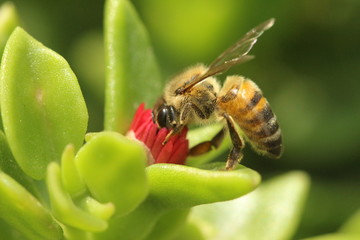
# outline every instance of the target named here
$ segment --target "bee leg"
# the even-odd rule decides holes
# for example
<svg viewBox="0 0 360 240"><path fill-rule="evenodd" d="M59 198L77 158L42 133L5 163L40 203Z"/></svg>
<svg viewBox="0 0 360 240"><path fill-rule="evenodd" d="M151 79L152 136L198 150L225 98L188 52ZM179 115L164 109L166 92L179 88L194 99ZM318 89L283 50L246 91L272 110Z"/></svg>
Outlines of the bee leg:
<svg viewBox="0 0 360 240"><path fill-rule="evenodd" d="M217 148L219 147L223 140L225 133L224 129L223 129L220 131L209 141L202 142L198 144L190 149L188 155L192 156L196 156L201 155L208 152L213 148L211 147Z"/></svg>
<svg viewBox="0 0 360 240"><path fill-rule="evenodd" d="M169 141L170 137L174 135L174 129L172 129L166 136L164 142L163 140L162 145L164 145Z"/></svg>
<svg viewBox="0 0 360 240"><path fill-rule="evenodd" d="M191 104L189 103L184 106L179 115L179 121L174 128L172 128L170 132L169 132L165 138L165 139L162 143L162 145L165 145L170 139L173 136L180 132L182 132L181 131L185 125L185 122L191 110Z"/></svg>
<svg viewBox="0 0 360 240"><path fill-rule="evenodd" d="M233 146L228 157L226 165L226 170L230 170L234 169L237 163L240 163L241 159L242 159L243 155L241 151L244 146L244 143L242 139L238 133L235 128L235 125L233 119L226 113L222 114L226 120L230 135L231 141L232 139Z"/></svg>

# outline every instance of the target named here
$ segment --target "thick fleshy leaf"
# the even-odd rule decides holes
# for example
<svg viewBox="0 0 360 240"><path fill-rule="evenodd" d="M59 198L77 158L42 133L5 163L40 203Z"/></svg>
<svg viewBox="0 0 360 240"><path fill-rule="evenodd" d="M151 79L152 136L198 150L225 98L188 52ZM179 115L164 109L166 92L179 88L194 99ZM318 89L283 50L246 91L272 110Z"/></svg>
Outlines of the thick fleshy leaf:
<svg viewBox="0 0 360 240"><path fill-rule="evenodd" d="M7 174L33 194L34 194L36 190L35 189L34 184L32 179L24 173L18 165L13 156L6 140L4 133L0 130L0 170Z"/></svg>
<svg viewBox="0 0 360 240"><path fill-rule="evenodd" d="M63 239L63 234L61 228L55 221L47 210L43 207L39 201L7 174L0 172L0 218L1 218L24 235L28 239L32 239L36 240L45 239L53 240L58 239Z"/></svg>
<svg viewBox="0 0 360 240"><path fill-rule="evenodd" d="M177 236L171 239L172 240L184 240L182 239L191 240L207 240L202 233L198 227L199 223L195 223L191 221L187 221L186 225L185 226Z"/></svg>
<svg viewBox="0 0 360 240"><path fill-rule="evenodd" d="M148 194L148 183L145 174L145 169L147 161L145 150L143 146L137 142L129 139L115 132L103 132L92 136L90 140L81 148L75 158L75 163L81 176L93 197L101 202L112 202L116 208L116 216L120 216L128 213L140 204Z"/></svg>
<svg viewBox="0 0 360 240"><path fill-rule="evenodd" d="M0 62L2 56L5 45L10 35L19 23L17 22L19 22L14 4L10 2L4 2L0 7ZM1 117L0 115L0 128L3 129Z"/></svg>
<svg viewBox="0 0 360 240"><path fill-rule="evenodd" d="M14 4L10 2L4 2L0 7L0 56L2 55L6 42L12 32L16 27L19 23L19 21Z"/></svg>
<svg viewBox="0 0 360 240"><path fill-rule="evenodd" d="M87 196L80 201L78 201L81 207L93 215L107 221L108 220L114 215L115 210L115 206L111 203L109 203L103 204L91 197Z"/></svg>
<svg viewBox="0 0 360 240"><path fill-rule="evenodd" d="M66 240L91 240L95 239L93 237L94 233L85 231L75 228L65 225L63 225L64 235Z"/></svg>
<svg viewBox="0 0 360 240"><path fill-rule="evenodd" d="M85 103L76 78L66 61L60 56L37 41L20 28L16 28L10 37L5 48L1 66L1 111L5 133L12 151L16 160L25 173L36 179L42 179L45 175L47 164L52 161L60 161L62 152L66 145L72 143L76 150L81 146L87 126L88 117Z"/></svg>
<svg viewBox="0 0 360 240"><path fill-rule="evenodd" d="M67 146L66 147L62 155L61 164L61 177L64 187L69 194L73 197L79 196L80 194L85 192L87 190L85 184L83 180L80 176L78 171L75 165L75 159L74 161L75 156L73 144L72 146L71 144Z"/></svg>
<svg viewBox="0 0 360 240"><path fill-rule="evenodd" d="M151 231L162 214L166 213L166 210L157 205L151 199L147 198L133 211L126 215L121 217L115 217L111 219L110 218L109 227L106 231L101 233L97 233L95 239L100 240L120 240L118 239L135 240L144 239Z"/></svg>
<svg viewBox="0 0 360 240"><path fill-rule="evenodd" d="M207 240L223 239L224 240L237 240L235 239L250 240L255 239L260 240L264 239L269 240L291 239L299 220L307 193L309 185L309 180L307 175L302 172L290 172L290 173L274 178L260 186L257 190L250 194L241 198L232 201L195 207L192 212L191 217L194 221L200 223L199 226Z"/></svg>
<svg viewBox="0 0 360 240"><path fill-rule="evenodd" d="M181 165L169 164L156 164L148 167L147 172L150 184L150 198L166 208L185 208L203 204L229 200L237 198L250 192L256 188L260 182L260 175L256 172L250 169L240 166L237 170L229 171L219 170L224 169L224 165L216 166L215 170L205 170Z"/></svg>
<svg viewBox="0 0 360 240"><path fill-rule="evenodd" d="M51 208L55 218L62 223L75 228L83 230L92 232L103 231L107 228L108 224L105 220L86 211L76 206L70 196L66 191L62 183L61 176L61 172L60 168L58 164L53 162L48 165L46 180L47 185L50 199L51 203Z"/></svg>
<svg viewBox="0 0 360 240"><path fill-rule="evenodd" d="M179 234L179 233L185 226L188 214L190 210L191 209L175 209L167 212L163 214L157 222L156 224L149 235L144 239L149 240L165 240L172 239Z"/></svg>
<svg viewBox="0 0 360 240"><path fill-rule="evenodd" d="M195 205L232 199L252 191L260 183L260 176L254 171L244 168L232 171L203 170L181 165L171 164L155 164L148 167L146 170L150 185L150 193L147 199L137 208L134 211L123 217L111 219L109 230L103 233L98 234L98 239L125 239L129 240L144 239L165 239L176 233L182 225L187 213L187 208ZM135 226L142 231L134 231L133 226ZM220 167L219 165L212 165L215 169ZM220 168L225 168L222 163ZM169 219L171 215L173 219Z"/></svg>
<svg viewBox="0 0 360 240"><path fill-rule="evenodd" d="M145 28L129 0L107 0L105 7L105 21L104 25L105 37L106 82L105 117L105 130L118 131L123 133L127 130L134 112L141 102L145 102L152 105L160 94L161 86L161 82L159 70L150 43L150 42Z"/></svg>

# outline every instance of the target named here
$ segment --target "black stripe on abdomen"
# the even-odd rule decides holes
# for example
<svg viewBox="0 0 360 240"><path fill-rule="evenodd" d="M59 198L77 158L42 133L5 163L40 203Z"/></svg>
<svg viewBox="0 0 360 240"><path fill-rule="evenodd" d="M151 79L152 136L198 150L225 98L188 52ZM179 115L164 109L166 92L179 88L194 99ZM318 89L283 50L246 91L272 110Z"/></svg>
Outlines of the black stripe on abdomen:
<svg viewBox="0 0 360 240"><path fill-rule="evenodd" d="M262 95L260 91L255 90L254 94L253 96L247 104L247 105L245 109L245 111L249 111L253 109L260 101L263 96Z"/></svg>
<svg viewBox="0 0 360 240"><path fill-rule="evenodd" d="M258 149L261 152L268 156L277 158L281 155L282 151L282 140L281 131L278 123L276 117L267 103L261 112L255 115L253 119L244 121L245 124L240 128L242 128L254 147Z"/></svg>
<svg viewBox="0 0 360 240"><path fill-rule="evenodd" d="M273 112L272 112L271 108L267 102L265 106L261 111L260 111L254 115L251 119L244 120L244 123L247 124L254 125L258 125L260 124L269 122L274 116Z"/></svg>
<svg viewBox="0 0 360 240"><path fill-rule="evenodd" d="M271 136L263 138L258 139L257 141L253 141L253 144L255 144L255 147L259 149L261 152L265 152L268 156L277 158L280 157L280 156L282 152L282 140L281 131L279 128L277 132L276 132Z"/></svg>

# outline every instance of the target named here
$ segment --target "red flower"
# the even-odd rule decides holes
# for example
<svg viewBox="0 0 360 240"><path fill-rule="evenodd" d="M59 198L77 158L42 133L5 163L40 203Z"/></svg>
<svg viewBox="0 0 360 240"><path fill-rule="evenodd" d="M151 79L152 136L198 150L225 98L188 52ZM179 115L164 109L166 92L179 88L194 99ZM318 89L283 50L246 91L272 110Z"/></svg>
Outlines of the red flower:
<svg viewBox="0 0 360 240"><path fill-rule="evenodd" d="M158 129L158 126L153 122L152 117L152 113L151 109L145 109L142 103L138 108L135 114L129 130L128 135L134 137L145 144L151 154L149 164L158 163L167 163L184 164L188 153L189 145L186 136L188 130L186 127L178 134L170 138L168 142L164 146L162 143L164 142L165 138L169 132L169 130L165 128Z"/></svg>

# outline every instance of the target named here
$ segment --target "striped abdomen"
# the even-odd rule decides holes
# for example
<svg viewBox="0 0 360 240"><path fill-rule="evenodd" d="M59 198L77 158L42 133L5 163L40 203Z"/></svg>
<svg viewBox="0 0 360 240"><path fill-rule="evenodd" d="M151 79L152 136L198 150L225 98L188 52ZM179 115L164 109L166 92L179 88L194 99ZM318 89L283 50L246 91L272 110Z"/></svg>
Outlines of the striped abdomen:
<svg viewBox="0 0 360 240"><path fill-rule="evenodd" d="M254 148L259 152L269 157L278 158L282 152L282 142L281 131L275 115L266 99L263 96L261 91L254 82L239 76L228 76L220 92L217 104L222 111L226 112L235 120Z"/></svg>

